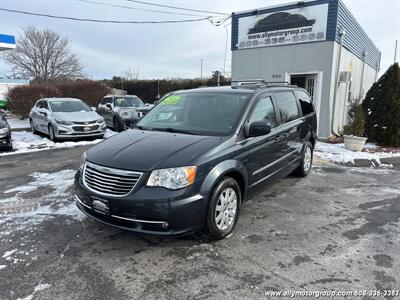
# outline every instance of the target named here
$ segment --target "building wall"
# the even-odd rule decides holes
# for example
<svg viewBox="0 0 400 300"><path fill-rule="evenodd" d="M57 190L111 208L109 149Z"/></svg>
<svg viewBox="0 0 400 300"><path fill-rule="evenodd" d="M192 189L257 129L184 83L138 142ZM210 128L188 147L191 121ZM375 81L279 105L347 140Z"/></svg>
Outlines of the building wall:
<svg viewBox="0 0 400 300"><path fill-rule="evenodd" d="M344 47L342 49L341 61L339 71L347 71L351 73L352 80L351 83L339 83L335 108L333 130L335 133L342 131L343 127L347 122L347 112L352 101L364 98L366 93L376 80L377 74L378 71L367 63L363 63L362 59L357 56ZM333 68L332 77L336 72L336 67L340 45L339 43L335 43L334 47L333 62ZM335 80L333 79L330 89L331 91L331 99L333 99ZM362 75L363 69L363 64L364 66L364 75ZM330 104L332 110L333 100ZM365 59L366 60L368 59L368 53Z"/></svg>
<svg viewBox="0 0 400 300"><path fill-rule="evenodd" d="M320 94L319 103L317 103L319 124L318 129L319 136L330 136L330 126L329 122L330 118L329 104L330 100L330 83L332 80L332 59L334 42L327 42L320 42L279 46L262 48L246 49L233 51L232 56L232 80L262 79L268 81L282 81L286 80L285 75L288 73L322 72L322 82Z"/></svg>
<svg viewBox="0 0 400 300"><path fill-rule="evenodd" d="M15 80L11 79L11 80L4 79L0 79L0 99L5 99L6 96L9 91L10 90L17 86L30 84L28 80Z"/></svg>

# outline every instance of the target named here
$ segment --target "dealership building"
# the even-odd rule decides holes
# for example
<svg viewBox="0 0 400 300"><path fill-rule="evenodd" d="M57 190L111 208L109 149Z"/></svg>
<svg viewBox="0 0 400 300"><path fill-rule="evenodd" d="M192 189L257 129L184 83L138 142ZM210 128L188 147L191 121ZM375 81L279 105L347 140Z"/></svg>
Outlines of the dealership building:
<svg viewBox="0 0 400 300"><path fill-rule="evenodd" d="M5 107L7 102L6 100L6 96L9 90L14 87L20 85L28 84L29 82L28 80L24 80L4 79L0 78L0 109L1 109ZM10 35L0 34L0 51L10 50L15 48L16 46L15 37Z"/></svg>
<svg viewBox="0 0 400 300"><path fill-rule="evenodd" d="M364 97L368 90L376 80L380 64L380 52L351 13L340 0L317 0L313 1L303 1L276 6L233 13L232 18L232 81L244 81L252 79L261 79L267 81L285 81L305 88L313 98L318 118L318 136L322 139L326 139L341 132L347 120L347 111L351 102Z"/></svg>

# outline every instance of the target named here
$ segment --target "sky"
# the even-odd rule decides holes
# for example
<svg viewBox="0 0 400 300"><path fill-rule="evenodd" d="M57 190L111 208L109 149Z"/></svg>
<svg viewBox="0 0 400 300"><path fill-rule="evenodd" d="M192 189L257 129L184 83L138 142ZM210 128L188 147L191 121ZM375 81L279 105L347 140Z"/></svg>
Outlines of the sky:
<svg viewBox="0 0 400 300"><path fill-rule="evenodd" d="M80 59L85 67L84 72L91 79L101 79L124 75L128 69L138 71L140 79L173 78L189 78L200 77L201 69L201 60L203 60L203 76L209 76L212 71L225 69L229 73L231 64L230 41L230 26L214 26L208 21L174 24L109 24L91 23L62 20L23 15L0 11L0 33L18 36L24 26L33 25L41 29L51 29L70 39L72 50ZM0 0L0 8L4 8L72 17L114 20L149 21L193 19L199 16L173 15L107 6L75 0ZM400 0L343 0L346 5L382 53L381 74L393 63L395 39L400 39ZM148 2L194 9L228 13L236 11L265 7L294 1L286 0L253 1L239 0L143 0ZM206 16L210 14L180 11L134 3L127 0L94 0L92 1L144 9L170 11ZM0 73L6 73L9 68L5 63L0 61ZM400 54L399 48L397 59L399 62ZM229 47L226 52L226 42ZM225 24L230 25L229 19Z"/></svg>

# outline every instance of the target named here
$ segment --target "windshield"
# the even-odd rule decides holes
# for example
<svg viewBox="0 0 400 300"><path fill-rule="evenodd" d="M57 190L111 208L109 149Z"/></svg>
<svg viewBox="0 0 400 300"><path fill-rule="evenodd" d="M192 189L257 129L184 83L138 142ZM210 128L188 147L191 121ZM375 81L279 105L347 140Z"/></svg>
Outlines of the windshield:
<svg viewBox="0 0 400 300"><path fill-rule="evenodd" d="M113 104L117 107L143 107L144 105L144 103L137 97L116 97L115 100L115 104Z"/></svg>
<svg viewBox="0 0 400 300"><path fill-rule="evenodd" d="M151 130L180 131L193 134L206 135L214 135L221 136L230 134L235 127L250 97L249 94L237 93L224 93L220 92L214 93L197 93L182 93L171 95L165 98L144 117L139 122L137 126L144 129Z"/></svg>
<svg viewBox="0 0 400 300"><path fill-rule="evenodd" d="M52 112L85 112L93 110L85 103L81 101L49 101Z"/></svg>

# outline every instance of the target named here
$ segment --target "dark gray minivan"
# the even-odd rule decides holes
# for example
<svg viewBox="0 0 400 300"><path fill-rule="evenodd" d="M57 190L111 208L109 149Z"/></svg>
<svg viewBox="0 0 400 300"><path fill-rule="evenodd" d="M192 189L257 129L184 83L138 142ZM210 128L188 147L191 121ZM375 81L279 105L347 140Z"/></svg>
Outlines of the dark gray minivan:
<svg viewBox="0 0 400 300"><path fill-rule="evenodd" d="M261 81L230 87L201 88L175 92L167 96L136 124L136 128L116 135L93 147L84 154L75 181L77 205L84 213L97 220L121 228L137 232L165 235L180 235L200 232L211 239L222 239L232 232L239 216L240 208L244 201L271 183L291 173L304 177L311 171L313 151L315 145L317 120L311 98L304 89L281 83L268 83Z"/></svg>

